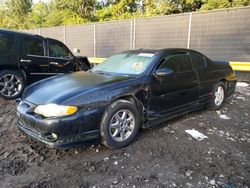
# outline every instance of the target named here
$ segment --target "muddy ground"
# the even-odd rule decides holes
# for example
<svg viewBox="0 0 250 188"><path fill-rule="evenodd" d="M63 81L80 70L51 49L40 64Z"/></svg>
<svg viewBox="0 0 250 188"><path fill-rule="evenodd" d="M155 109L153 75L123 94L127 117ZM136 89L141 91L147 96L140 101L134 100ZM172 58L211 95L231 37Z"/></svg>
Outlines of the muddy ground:
<svg viewBox="0 0 250 188"><path fill-rule="evenodd" d="M246 87L237 87L237 91L235 95L226 100L224 105L221 111L214 111L204 110L186 115L153 128L141 131L138 138L134 143L127 147L119 150L110 150L103 146L93 146L68 150L57 150L49 149L39 143L29 139L17 129L17 118L15 114L15 106L14 101L0 101L0 187L120 187L220 187L227 188L250 187L250 86ZM209 137L201 141L194 140L189 134L184 132L188 129L195 129Z"/></svg>

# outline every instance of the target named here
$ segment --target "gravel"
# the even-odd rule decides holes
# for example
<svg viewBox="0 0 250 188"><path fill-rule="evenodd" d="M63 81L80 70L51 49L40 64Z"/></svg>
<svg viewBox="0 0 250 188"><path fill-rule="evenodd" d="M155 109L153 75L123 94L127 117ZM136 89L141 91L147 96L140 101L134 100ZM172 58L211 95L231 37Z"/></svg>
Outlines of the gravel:
<svg viewBox="0 0 250 188"><path fill-rule="evenodd" d="M241 84L237 88L237 92L232 96L226 100L224 105L221 110L216 112L205 109L197 112L191 113L146 130L141 130L139 135L135 142L125 148L117 150L112 150L100 145L86 147L67 150L58 150L50 149L39 143L30 139L21 133L17 128L17 118L15 112L15 101L0 101L0 187L17 187L21 188L32 187L145 187L202 187L206 188L211 187L240 187L245 188L250 186L250 120L249 116L250 112L250 86L245 84ZM189 135L184 132L188 129L194 129L209 136L201 142L194 139ZM221 119L220 114L225 115L231 119Z"/></svg>

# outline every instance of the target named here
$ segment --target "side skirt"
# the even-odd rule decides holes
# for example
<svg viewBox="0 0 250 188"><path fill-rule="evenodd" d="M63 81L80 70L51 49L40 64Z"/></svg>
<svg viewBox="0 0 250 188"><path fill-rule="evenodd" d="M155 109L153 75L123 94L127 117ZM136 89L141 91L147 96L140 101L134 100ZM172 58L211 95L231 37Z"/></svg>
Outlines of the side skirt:
<svg viewBox="0 0 250 188"><path fill-rule="evenodd" d="M152 126L158 125L167 121L178 117L189 113L192 112L200 110L205 108L209 105L206 103L204 103L197 106L194 106L189 108L185 108L185 109L181 111L177 111L167 114L156 116L153 118L149 118L147 122L145 122L142 128L144 129L147 128L154 127Z"/></svg>

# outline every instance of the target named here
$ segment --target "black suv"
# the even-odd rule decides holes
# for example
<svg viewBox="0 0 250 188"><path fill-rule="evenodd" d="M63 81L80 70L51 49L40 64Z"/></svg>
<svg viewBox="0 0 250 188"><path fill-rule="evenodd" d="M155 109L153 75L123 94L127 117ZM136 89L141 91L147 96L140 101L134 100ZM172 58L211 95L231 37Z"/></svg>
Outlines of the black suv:
<svg viewBox="0 0 250 188"><path fill-rule="evenodd" d="M61 42L57 40L42 37L42 36L25 33L2 29L0 29L0 97L4 99L15 99L21 95L25 87L27 82L32 76L37 75L52 75L76 71L82 70L86 71L90 68L90 64L87 57L78 57L74 56L72 52Z"/></svg>

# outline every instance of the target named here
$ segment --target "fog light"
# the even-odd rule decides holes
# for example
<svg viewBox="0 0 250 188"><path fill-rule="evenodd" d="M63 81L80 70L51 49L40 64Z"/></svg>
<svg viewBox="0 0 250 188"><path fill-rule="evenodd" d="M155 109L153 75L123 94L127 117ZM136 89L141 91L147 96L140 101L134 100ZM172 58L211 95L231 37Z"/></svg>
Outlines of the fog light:
<svg viewBox="0 0 250 188"><path fill-rule="evenodd" d="M55 139L57 139L57 134L53 133L51 133L51 136Z"/></svg>

